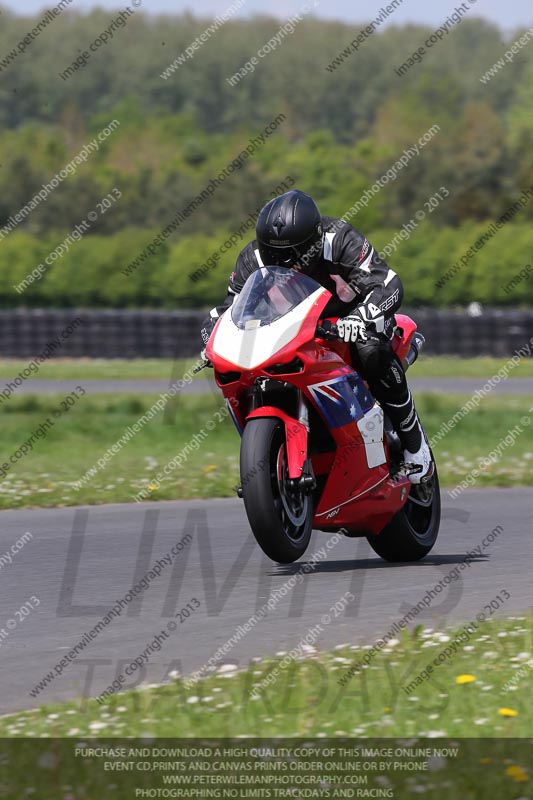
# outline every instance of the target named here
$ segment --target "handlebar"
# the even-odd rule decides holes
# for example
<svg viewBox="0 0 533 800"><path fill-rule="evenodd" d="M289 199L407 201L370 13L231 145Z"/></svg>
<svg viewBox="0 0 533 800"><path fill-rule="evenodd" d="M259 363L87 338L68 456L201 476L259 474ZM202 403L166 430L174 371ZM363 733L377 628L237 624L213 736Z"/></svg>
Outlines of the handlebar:
<svg viewBox="0 0 533 800"><path fill-rule="evenodd" d="M212 367L213 365L212 364L209 360L205 360L202 364L193 368L192 372L195 374L199 373L199 372L208 367Z"/></svg>
<svg viewBox="0 0 533 800"><path fill-rule="evenodd" d="M339 333L337 325L333 324L327 320L325 320L317 326L315 333L317 337L327 340L335 340L339 339Z"/></svg>

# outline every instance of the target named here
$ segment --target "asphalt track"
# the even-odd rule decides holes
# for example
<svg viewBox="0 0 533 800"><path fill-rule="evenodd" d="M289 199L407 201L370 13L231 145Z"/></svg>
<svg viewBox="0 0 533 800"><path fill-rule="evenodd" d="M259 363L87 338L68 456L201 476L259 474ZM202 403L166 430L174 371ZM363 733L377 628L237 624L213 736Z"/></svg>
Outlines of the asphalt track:
<svg viewBox="0 0 533 800"><path fill-rule="evenodd" d="M8 563L0 562L0 709L3 713L74 697L98 695L163 630L188 603L201 605L163 641L162 649L152 654L149 666L128 680L161 683L172 668L187 674L201 667L228 638L330 540L331 534L315 532L308 551L301 561L289 566L275 565L263 556L250 533L241 500L220 500L116 505L93 507L0 512L0 555L5 554L23 533L30 530L34 537ZM504 588L512 596L497 613L507 615L525 612L532 607L533 537L531 527L533 489L469 490L452 502L443 491L443 520L440 537L434 550L424 561L411 565L390 565L377 558L364 540L342 538L292 590L230 650L224 661L246 667L250 658L287 650L295 646L347 590L356 596L347 613L325 625L317 643L321 649L347 642L373 643L456 567L474 547L482 547L456 581L449 582L416 619L428 626L471 620ZM28 692L135 584L189 532L192 538L170 565L86 646L79 656L34 699ZM35 595L41 604L25 618L19 611ZM498 525L504 529L489 543L485 539Z"/></svg>
<svg viewBox="0 0 533 800"><path fill-rule="evenodd" d="M170 381L154 380L88 379L66 380L28 379L15 389L12 395L45 394L53 394L66 395L81 384L89 394L110 393L158 394L168 390ZM409 383L414 391L423 391L471 395L484 386L488 378L437 378L409 377ZM533 395L533 378L514 378L507 380L503 380L492 388L491 395ZM198 379L180 389L180 394L187 395L207 394L211 391L218 391L214 380ZM0 382L0 393L4 390L9 382L2 378Z"/></svg>

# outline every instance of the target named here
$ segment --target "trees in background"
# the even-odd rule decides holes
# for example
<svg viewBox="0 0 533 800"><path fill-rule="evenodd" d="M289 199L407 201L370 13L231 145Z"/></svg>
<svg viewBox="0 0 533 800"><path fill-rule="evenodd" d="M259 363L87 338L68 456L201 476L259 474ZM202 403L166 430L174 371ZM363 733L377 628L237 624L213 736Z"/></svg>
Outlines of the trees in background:
<svg viewBox="0 0 533 800"><path fill-rule="evenodd" d="M476 299L495 304L532 302L533 281L523 280L507 293L501 290L532 258L529 233L533 203L529 203L439 290L435 283L533 183L533 42L486 84L479 80L508 47L497 28L476 18L463 21L444 43L401 79L393 72L431 32L420 26L392 27L374 35L333 70L326 69L357 34L361 27L305 19L278 49L233 88L227 81L279 29L280 21L264 17L229 21L165 81L160 75L211 22L188 15L152 18L136 12L114 36L66 81L59 76L116 17L114 12L95 11L83 17L66 10L22 53L0 69L0 300L2 307L80 305L178 307L206 305L220 297L239 250L252 234L245 221L287 180L314 196L324 213L342 216L435 124L441 131L350 220L382 250L412 220L419 222L388 258L405 278L408 302L443 305ZM258 145L189 216L128 275L123 271L144 253L150 243L281 113L286 118L265 142ZM10 233L4 231L15 214L114 118L121 125ZM87 232L20 293L14 289L57 248L115 186L123 196L92 222ZM19 18L3 10L0 34L0 63L40 18ZM450 193L430 214L425 204L443 187ZM195 281L189 276L203 266L203 276ZM219 251L233 234L234 245ZM215 267L204 267L218 252ZM424 221L415 215L425 209Z"/></svg>

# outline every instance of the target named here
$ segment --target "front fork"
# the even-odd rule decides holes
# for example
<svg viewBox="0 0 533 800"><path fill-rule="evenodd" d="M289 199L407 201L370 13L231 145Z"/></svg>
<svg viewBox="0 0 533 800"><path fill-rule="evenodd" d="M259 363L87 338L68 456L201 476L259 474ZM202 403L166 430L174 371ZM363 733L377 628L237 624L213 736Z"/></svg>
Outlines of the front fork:
<svg viewBox="0 0 533 800"><path fill-rule="evenodd" d="M246 417L246 423L255 418L267 417L280 419L283 423L285 430L286 450L288 465L288 486L296 491L308 494L312 492L316 486L316 482L308 452L309 419L307 405L302 391L298 390L297 410L298 420L274 406L262 405L253 409ZM241 492L237 493L241 496Z"/></svg>
<svg viewBox="0 0 533 800"><path fill-rule="evenodd" d="M295 489L301 491L305 494L311 494L316 487L316 481L308 451L303 469L301 477L291 482ZM298 406L297 410L298 416L298 422L306 428L308 435L310 430L309 423L309 415L306 401L302 390L298 390ZM306 441L309 443L309 436Z"/></svg>

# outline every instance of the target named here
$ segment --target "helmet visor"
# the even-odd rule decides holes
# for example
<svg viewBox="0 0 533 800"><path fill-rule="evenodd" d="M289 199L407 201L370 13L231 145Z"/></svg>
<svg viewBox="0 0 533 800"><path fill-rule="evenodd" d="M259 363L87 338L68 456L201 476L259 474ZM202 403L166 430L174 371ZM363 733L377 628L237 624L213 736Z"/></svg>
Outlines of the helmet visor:
<svg viewBox="0 0 533 800"><path fill-rule="evenodd" d="M300 266L304 271L318 263L322 255L322 235L316 236L296 246L277 247L265 244L259 241L258 246L261 258L265 266L279 266L289 268L296 266Z"/></svg>

